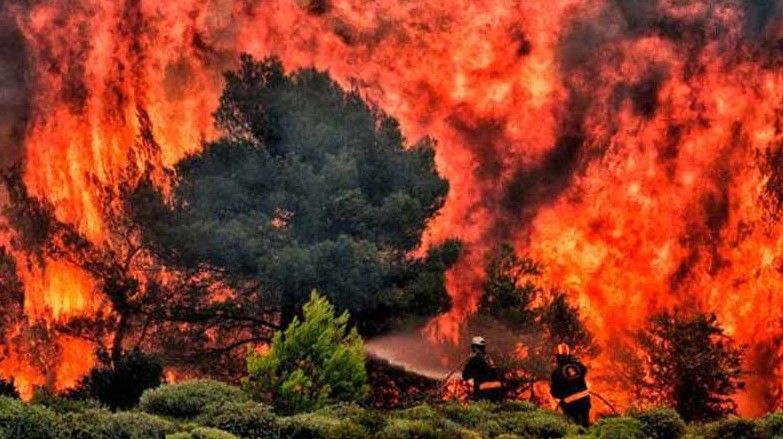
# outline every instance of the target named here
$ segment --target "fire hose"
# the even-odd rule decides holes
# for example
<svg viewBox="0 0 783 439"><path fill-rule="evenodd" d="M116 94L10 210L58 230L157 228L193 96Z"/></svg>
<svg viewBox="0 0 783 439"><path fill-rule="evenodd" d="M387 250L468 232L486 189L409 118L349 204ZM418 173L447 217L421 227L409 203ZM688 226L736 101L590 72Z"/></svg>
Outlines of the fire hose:
<svg viewBox="0 0 783 439"><path fill-rule="evenodd" d="M619 415L619 413L613 405L605 398L596 392L591 391L589 392L591 396L594 396L601 401L608 407L610 408L614 415Z"/></svg>

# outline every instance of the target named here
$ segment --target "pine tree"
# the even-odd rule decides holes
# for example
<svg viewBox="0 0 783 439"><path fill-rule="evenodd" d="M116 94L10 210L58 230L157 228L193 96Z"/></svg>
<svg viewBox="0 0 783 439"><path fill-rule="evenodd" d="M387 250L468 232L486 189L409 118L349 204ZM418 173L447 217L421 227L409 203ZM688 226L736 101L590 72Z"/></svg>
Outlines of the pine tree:
<svg viewBox="0 0 783 439"><path fill-rule="evenodd" d="M248 359L248 376L245 381L245 387L256 397L272 404L280 414L289 414L315 410L329 404L344 401L357 401L368 395L367 374L365 368L363 342L355 328L348 331L349 314L345 313L337 317L334 308L327 300L313 291L309 301L303 307L304 319L295 318L284 333L278 332L274 338L269 351L265 354L251 353Z"/></svg>
<svg viewBox="0 0 783 439"><path fill-rule="evenodd" d="M665 312L650 318L646 327L637 333L636 337L641 351L638 358L641 362L644 376L637 380L638 392L648 403L673 407L686 421L710 421L736 412L737 404L730 398L738 391L744 388L742 365L744 346L737 346L731 336L725 333L714 314L709 315L701 313L691 316Z"/></svg>

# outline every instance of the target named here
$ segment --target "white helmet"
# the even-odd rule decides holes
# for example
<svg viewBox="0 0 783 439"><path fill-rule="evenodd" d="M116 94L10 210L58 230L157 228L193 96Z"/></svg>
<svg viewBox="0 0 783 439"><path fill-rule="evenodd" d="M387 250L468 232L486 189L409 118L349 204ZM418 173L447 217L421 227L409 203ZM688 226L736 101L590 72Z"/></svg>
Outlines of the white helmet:
<svg viewBox="0 0 783 439"><path fill-rule="evenodd" d="M487 343L486 344L486 340L482 337L480 336L476 336L472 338L471 346L476 346L485 347Z"/></svg>

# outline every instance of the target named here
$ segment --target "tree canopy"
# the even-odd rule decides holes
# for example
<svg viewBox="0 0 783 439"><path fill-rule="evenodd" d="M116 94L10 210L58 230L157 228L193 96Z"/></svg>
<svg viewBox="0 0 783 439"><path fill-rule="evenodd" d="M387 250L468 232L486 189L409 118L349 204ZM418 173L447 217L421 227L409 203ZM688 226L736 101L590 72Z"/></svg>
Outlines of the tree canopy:
<svg viewBox="0 0 783 439"><path fill-rule="evenodd" d="M204 151L180 162L176 168L178 183L173 194L174 209L166 209L161 199L155 212L149 197L140 196L147 239L156 246L161 257L172 266L196 268L206 265L230 276L236 287L253 278L260 281L279 298L283 324L291 321L307 298L305 292L317 288L340 310L349 310L364 331L376 330L389 314L431 315L447 308L450 302L443 283L443 271L455 262L460 247L452 241L421 258L408 257L419 246L426 223L442 207L449 185L435 170L433 145L428 138L414 145L407 145L395 120L364 102L357 92L346 92L325 73L306 68L287 75L278 59L255 60L243 55L240 69L225 74L227 84L214 117L226 136L205 146Z"/></svg>
<svg viewBox="0 0 783 439"><path fill-rule="evenodd" d="M744 347L736 345L732 337L725 333L714 314L697 313L690 315L665 312L651 317L645 327L635 335L641 352L636 360L641 367L641 376L637 376L635 382L639 386L638 393L643 399L653 404L672 407L687 421L705 421L714 420L736 412L737 405L731 398L735 393L744 388L742 365Z"/></svg>

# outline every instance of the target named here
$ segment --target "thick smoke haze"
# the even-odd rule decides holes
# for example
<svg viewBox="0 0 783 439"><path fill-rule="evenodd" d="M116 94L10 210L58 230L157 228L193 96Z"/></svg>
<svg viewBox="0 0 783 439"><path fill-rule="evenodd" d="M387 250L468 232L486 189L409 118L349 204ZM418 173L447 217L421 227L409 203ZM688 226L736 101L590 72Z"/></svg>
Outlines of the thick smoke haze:
<svg viewBox="0 0 783 439"><path fill-rule="evenodd" d="M22 36L19 32L9 14L0 9L0 170L18 162L23 157L23 146L24 134L30 108L30 95L26 78L28 72L27 59L27 54Z"/></svg>

